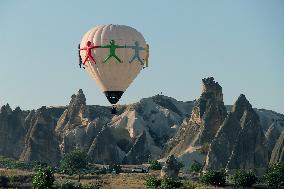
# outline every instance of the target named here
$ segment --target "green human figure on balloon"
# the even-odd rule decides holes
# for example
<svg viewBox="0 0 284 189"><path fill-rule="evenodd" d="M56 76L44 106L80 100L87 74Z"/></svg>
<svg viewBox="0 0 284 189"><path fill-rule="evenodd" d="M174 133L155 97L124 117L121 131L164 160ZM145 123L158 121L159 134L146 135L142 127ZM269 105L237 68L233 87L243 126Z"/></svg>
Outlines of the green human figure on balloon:
<svg viewBox="0 0 284 189"><path fill-rule="evenodd" d="M109 48L109 55L104 59L103 63L107 63L105 62L109 61L109 59L113 57L120 63L122 63L122 62L118 56L116 54L116 52L115 54L117 48L123 48L127 47L125 45L121 46L116 44L114 40L111 40L109 45L103 45L99 47L102 48Z"/></svg>
<svg viewBox="0 0 284 189"><path fill-rule="evenodd" d="M141 50L145 50L145 48L144 48L140 46L139 47L139 43L137 40L134 44L134 46L126 46L126 48L130 48L134 50L134 54L132 58L129 62L130 63L131 63L136 59L142 64L140 65L144 65L144 63L141 58L140 59L139 53Z"/></svg>

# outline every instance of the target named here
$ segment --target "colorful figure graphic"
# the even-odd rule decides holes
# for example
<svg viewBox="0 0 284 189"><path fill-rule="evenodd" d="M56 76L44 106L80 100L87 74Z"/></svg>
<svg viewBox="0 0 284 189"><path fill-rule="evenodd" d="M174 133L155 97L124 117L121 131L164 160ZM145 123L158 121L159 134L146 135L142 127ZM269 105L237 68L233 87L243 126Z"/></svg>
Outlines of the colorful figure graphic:
<svg viewBox="0 0 284 189"><path fill-rule="evenodd" d="M92 60L96 65L96 62L93 56L92 55L91 51L92 49L100 47L101 46L97 46L91 45L93 44L89 41L87 41L87 43L85 47L79 50L85 50L86 52L86 56L83 62L83 64L84 66L88 59Z"/></svg>
<svg viewBox="0 0 284 189"><path fill-rule="evenodd" d="M136 59L142 64L140 65L144 65L144 63L141 59L139 55L139 52L142 50L146 50L142 47L140 47L138 41L136 41L134 46L126 46L126 48L130 48L134 50L134 54L132 58L129 62L130 63L131 63Z"/></svg>
<svg viewBox="0 0 284 189"><path fill-rule="evenodd" d="M104 48L109 48L109 55L105 58L106 59L102 62L105 63L112 57L114 57L119 63L123 63L122 62L119 58L115 53L115 50L118 48L124 48L127 46L123 45L125 46L116 45L114 40L111 40L109 45L101 46L99 47Z"/></svg>
<svg viewBox="0 0 284 189"><path fill-rule="evenodd" d="M146 50L145 48L146 52L145 60L146 64L146 67L148 67L149 53L149 46L150 45L146 44Z"/></svg>

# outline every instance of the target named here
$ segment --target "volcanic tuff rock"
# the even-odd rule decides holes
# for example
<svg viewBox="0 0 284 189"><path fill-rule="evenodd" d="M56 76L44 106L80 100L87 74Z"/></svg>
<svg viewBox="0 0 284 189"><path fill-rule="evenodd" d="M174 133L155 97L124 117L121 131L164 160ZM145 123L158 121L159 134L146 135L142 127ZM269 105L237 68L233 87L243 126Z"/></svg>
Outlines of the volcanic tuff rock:
<svg viewBox="0 0 284 189"><path fill-rule="evenodd" d="M126 155L123 161L124 164L141 164L150 160L151 159L151 155L147 142L146 133L144 130L143 133L139 136L137 138L129 152Z"/></svg>
<svg viewBox="0 0 284 189"><path fill-rule="evenodd" d="M274 121L270 126L265 134L266 140L267 138L268 149L268 153L271 154L274 147L278 138L279 138L283 129L282 128L282 123L280 121L276 120L274 120Z"/></svg>
<svg viewBox="0 0 284 189"><path fill-rule="evenodd" d="M223 122L227 114L226 108L223 101L222 87L218 83L214 81L213 77L202 79L202 93L200 97L195 104L191 113L191 116L186 119L178 130L176 134L168 143L164 150L164 155L169 154L174 154L178 155L185 151L191 146L198 146L203 145L212 141L216 133L220 126Z"/></svg>
<svg viewBox="0 0 284 189"><path fill-rule="evenodd" d="M178 101L172 98L161 95L157 95L150 98L141 99L140 102L128 105L122 113L113 117L112 121L109 125L113 130L115 137L120 141L124 141L127 145L125 146L130 146L136 143L131 141L135 141L144 131L146 136L145 140L145 144L147 144L148 151L150 152L152 159L159 159L161 152L161 150L168 139L172 137L187 114L191 112L192 106L192 102L186 102L186 103ZM121 149L125 151L125 153L132 156L133 152L129 153L130 147L126 148L122 147ZM136 146L135 148L134 149L138 150ZM139 149L140 151L144 149Z"/></svg>
<svg viewBox="0 0 284 189"><path fill-rule="evenodd" d="M27 112L22 111L18 106L13 112L8 103L7 105L2 106L0 110L0 155L18 159L23 149L24 139L26 133L25 124L25 118L27 114Z"/></svg>
<svg viewBox="0 0 284 189"><path fill-rule="evenodd" d="M284 162L284 131L283 131L277 141L271 155L270 161L271 165L273 163Z"/></svg>
<svg viewBox="0 0 284 189"><path fill-rule="evenodd" d="M58 118L54 112L58 111L62 113L64 111L61 109L51 108L47 108L44 106L39 109L35 112L36 111L31 111L27 118L27 122L30 124L29 129L27 133L25 142L25 146L21 155L20 160L25 161L35 161L37 160L45 162L52 165L58 165L60 158L60 154L58 141L55 134L55 128L56 122Z"/></svg>
<svg viewBox="0 0 284 189"><path fill-rule="evenodd" d="M88 152L88 156L89 156L91 162L103 164L120 163L121 163L122 159L123 157L124 159L125 154L116 144L115 138L112 134L111 130L108 126L104 126L103 128L98 134L94 140Z"/></svg>
<svg viewBox="0 0 284 189"><path fill-rule="evenodd" d="M259 166L264 162L260 162L256 156L265 156L265 150L262 144L263 136L260 130L266 133L266 138L268 142L268 151L273 153L271 161L280 161L282 143L277 141L284 128L284 115L269 110L259 109L253 109L258 115L260 121L258 122L255 114L245 101L241 101L233 108L229 106L232 111L226 118L226 111L224 107L222 89L218 83L212 78L202 80L203 85L201 97L196 101L183 102L163 95L159 95L142 99L136 103L118 106L118 112L115 116L110 113L111 108L97 105L86 105L86 99L82 90L72 97L68 106L43 108L36 111L23 111L17 108L13 111L7 104L2 107L0 113L0 155L11 157L18 159L21 153L24 160L43 160L56 164L58 156L47 157L46 146L50 147L57 144L62 155L74 149L79 148L88 152L93 162L103 162L103 157L108 160L104 162L123 162L132 163L147 161L147 156L151 159L167 158L171 154L175 154L188 168L193 161L204 162L209 148L211 156L208 166L214 162L213 156L218 160L216 167L229 164L228 155L232 166L240 161L235 157L245 158L245 153L250 154L255 158L255 163L251 158L243 163ZM223 148L214 148L214 143L210 146L211 141L218 141ZM239 140L241 135L245 139L242 144ZM54 153L59 149L55 147L50 152ZM52 136L51 141L47 141L47 136ZM222 152L224 156L218 156ZM108 141L105 137L112 139ZM252 154L253 149L257 151ZM97 153L103 152L101 156ZM109 156L118 156L113 158Z"/></svg>
<svg viewBox="0 0 284 189"><path fill-rule="evenodd" d="M177 160L174 156L175 155L170 155L167 159L164 165L161 170L161 177L174 177L174 178L178 177L179 172L180 168L180 165Z"/></svg>
<svg viewBox="0 0 284 189"><path fill-rule="evenodd" d="M244 95L240 95L240 96L233 107L231 112L221 126L211 144L206 160L205 169L218 169L222 168L233 169L252 169L265 168L268 162L268 154L265 136L261 126L260 125L258 116Z"/></svg>
<svg viewBox="0 0 284 189"><path fill-rule="evenodd" d="M110 120L110 114L108 108L99 106L95 107L88 107L86 104L86 99L84 94L82 90L80 89L77 94L71 96L71 100L67 108L60 117L58 121L55 129L60 141L60 148L62 155L69 152L76 148L79 148L83 150L88 151L94 139L105 123ZM100 112L100 114L97 113Z"/></svg>

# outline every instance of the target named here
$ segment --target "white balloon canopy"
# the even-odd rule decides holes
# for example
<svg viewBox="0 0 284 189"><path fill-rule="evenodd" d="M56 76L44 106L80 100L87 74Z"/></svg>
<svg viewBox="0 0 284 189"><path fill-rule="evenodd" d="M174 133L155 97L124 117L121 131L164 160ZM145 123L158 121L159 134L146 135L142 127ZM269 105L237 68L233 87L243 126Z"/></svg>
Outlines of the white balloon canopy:
<svg viewBox="0 0 284 189"><path fill-rule="evenodd" d="M84 35L80 45L80 55L83 60L87 59L85 63L85 69L96 82L100 89L104 92L111 104L116 104L122 95L139 73L144 66L144 62L148 63L148 56L149 50L145 40L141 33L131 27L123 25L114 25L111 24L107 25L103 25L97 26L91 29ZM91 55L95 62L90 57L88 60L88 54L86 47L88 42L92 44Z"/></svg>

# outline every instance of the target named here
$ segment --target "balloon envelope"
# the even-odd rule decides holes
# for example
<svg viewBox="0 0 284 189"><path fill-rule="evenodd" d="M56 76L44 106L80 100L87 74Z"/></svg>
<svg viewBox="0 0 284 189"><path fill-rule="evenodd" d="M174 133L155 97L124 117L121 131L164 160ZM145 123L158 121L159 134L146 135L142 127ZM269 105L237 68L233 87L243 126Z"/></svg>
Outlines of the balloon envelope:
<svg viewBox="0 0 284 189"><path fill-rule="evenodd" d="M144 64L146 53L145 49L146 47L146 43L144 37L135 29L131 27L123 25L111 25L105 25L97 26L91 29L84 35L82 40L80 44L80 48L85 48L88 41L89 41L95 46L104 46L109 45L111 40L114 40L115 44L124 47L116 48L115 51L115 55L122 61L120 62L114 57L112 57L104 63L104 60L109 56L110 52L110 48L96 48L92 49L92 55L96 61L96 65L90 58L86 63L85 69L89 74L96 82L100 89L104 92L111 104L116 104L122 95L139 73L143 67L143 64L141 64L141 59ZM135 53L133 47L137 42L140 48L139 52L139 56L140 60L134 57ZM80 53L83 61L86 57L87 53L85 50L81 50ZM134 60L131 62L132 58Z"/></svg>

